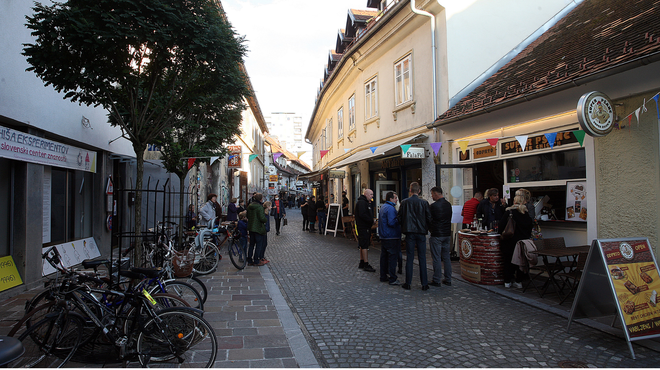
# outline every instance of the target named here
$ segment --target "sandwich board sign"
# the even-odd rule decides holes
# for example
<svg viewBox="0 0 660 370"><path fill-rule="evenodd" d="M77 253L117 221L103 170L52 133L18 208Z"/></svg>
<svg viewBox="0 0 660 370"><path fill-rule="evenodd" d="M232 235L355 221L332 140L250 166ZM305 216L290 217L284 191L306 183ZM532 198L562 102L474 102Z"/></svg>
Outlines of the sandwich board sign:
<svg viewBox="0 0 660 370"><path fill-rule="evenodd" d="M620 319L631 355L635 359L631 341L660 337L660 307L658 293L660 289L660 277L655 257L648 238L624 238L620 239L597 239L593 241L569 317L568 330L572 321L581 318L609 316L614 315Z"/></svg>
<svg viewBox="0 0 660 370"><path fill-rule="evenodd" d="M332 232L336 238L338 225L343 213L342 209L340 204L334 203L328 206L328 214L326 220L325 232L324 235L327 235L328 232Z"/></svg>

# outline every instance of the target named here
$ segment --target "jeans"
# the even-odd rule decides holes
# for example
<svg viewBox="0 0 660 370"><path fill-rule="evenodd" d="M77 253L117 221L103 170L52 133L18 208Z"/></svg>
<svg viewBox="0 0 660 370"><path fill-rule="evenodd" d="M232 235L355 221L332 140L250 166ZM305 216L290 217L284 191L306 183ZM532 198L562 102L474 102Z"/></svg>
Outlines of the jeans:
<svg viewBox="0 0 660 370"><path fill-rule="evenodd" d="M262 257L260 257L263 253L262 249L264 249L264 241L265 235L250 231L250 240L249 247L247 255L247 263L258 263Z"/></svg>
<svg viewBox="0 0 660 370"><path fill-rule="evenodd" d="M380 269L380 280L385 281L388 277L389 273L389 283L394 283L397 279L396 269L397 267L397 262L400 252L401 239L381 239Z"/></svg>
<svg viewBox="0 0 660 370"><path fill-rule="evenodd" d="M441 283L442 277L442 267L444 264L444 280L447 282L451 282L452 270L450 256L450 236L444 237L431 237L430 238L430 246L433 262L433 275L432 282Z"/></svg>
<svg viewBox="0 0 660 370"><path fill-rule="evenodd" d="M318 226L319 231L322 232L325 230L326 222L326 212L317 212L317 216L319 224Z"/></svg>
<svg viewBox="0 0 660 370"><path fill-rule="evenodd" d="M239 244L242 250L244 255L247 253L247 239L249 238L241 236L239 240Z"/></svg>
<svg viewBox="0 0 660 370"><path fill-rule="evenodd" d="M424 286L428 285L426 263L426 234L410 233L406 235L406 240L405 238L407 256L406 267L406 284L410 285L412 281L415 248L417 249L419 264L421 284Z"/></svg>

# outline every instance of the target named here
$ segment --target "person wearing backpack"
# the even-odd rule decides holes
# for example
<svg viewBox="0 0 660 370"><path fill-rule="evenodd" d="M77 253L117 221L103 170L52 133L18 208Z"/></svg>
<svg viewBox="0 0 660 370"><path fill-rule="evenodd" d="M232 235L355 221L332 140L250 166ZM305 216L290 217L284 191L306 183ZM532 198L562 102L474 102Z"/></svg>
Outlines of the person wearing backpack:
<svg viewBox="0 0 660 370"><path fill-rule="evenodd" d="M522 288L522 282L523 274L516 265L511 262L515 248L515 246L518 241L531 238L532 225L532 221L528 214L525 197L517 194L514 198L514 204L506 209L498 224L499 228L499 232L502 236L500 243L500 249L503 257L504 273L504 284L507 289L512 286L516 288ZM507 237L503 235L508 223L512 221L516 224L511 236Z"/></svg>

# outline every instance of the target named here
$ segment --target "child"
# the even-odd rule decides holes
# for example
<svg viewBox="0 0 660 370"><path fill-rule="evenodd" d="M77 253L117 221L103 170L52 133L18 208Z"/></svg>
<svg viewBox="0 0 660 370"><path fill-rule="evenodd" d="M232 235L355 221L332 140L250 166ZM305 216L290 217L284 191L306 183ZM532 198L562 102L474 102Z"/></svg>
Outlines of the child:
<svg viewBox="0 0 660 370"><path fill-rule="evenodd" d="M243 211L239 213L239 220L237 224L238 229L241 234L241 236L239 240L240 245L244 252L245 253L247 253L248 229L247 231L247 211Z"/></svg>
<svg viewBox="0 0 660 370"><path fill-rule="evenodd" d="M265 212L266 220L265 226L266 232L264 236L263 248L261 250L261 254L257 260L258 262L259 260L259 265L263 265L269 263L270 261L266 259L265 258L265 250L268 244L267 238L267 234L270 230L270 214L272 203L269 201L267 201L263 204Z"/></svg>

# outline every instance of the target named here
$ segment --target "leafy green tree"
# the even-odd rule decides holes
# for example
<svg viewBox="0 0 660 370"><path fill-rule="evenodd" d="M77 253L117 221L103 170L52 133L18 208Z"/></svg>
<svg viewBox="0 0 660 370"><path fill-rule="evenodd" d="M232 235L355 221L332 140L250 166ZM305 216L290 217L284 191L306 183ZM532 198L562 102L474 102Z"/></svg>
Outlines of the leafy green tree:
<svg viewBox="0 0 660 370"><path fill-rule="evenodd" d="M108 110L109 123L120 127L134 148L137 160L136 203L141 205L144 155L147 146L166 130L174 125L187 108L194 104L202 106L208 96L222 95L227 104L239 105L247 93L246 76L240 66L246 50L242 39L237 36L226 19L218 0L68 0L47 6L36 2L33 15L27 17L27 25L36 39L35 43L24 45L23 53L31 67L27 70L35 72L47 85L51 85L59 92L65 92L65 99L87 105L100 106ZM135 207L135 225L138 239L141 231L141 207Z"/></svg>

